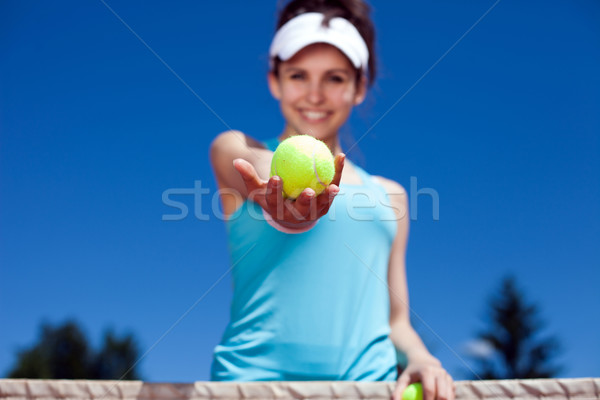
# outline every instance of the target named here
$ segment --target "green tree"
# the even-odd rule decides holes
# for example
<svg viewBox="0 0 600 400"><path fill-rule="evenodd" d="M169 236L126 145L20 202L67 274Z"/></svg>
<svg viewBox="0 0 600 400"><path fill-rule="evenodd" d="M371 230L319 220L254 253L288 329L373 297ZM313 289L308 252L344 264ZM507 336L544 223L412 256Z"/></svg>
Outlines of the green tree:
<svg viewBox="0 0 600 400"><path fill-rule="evenodd" d="M104 343L102 349L96 354L94 362L92 366L93 376L94 379L116 379L139 380L140 376L135 368L138 358L138 354L133 336L129 335L121 339L115 336L113 332L109 331L104 335Z"/></svg>
<svg viewBox="0 0 600 400"><path fill-rule="evenodd" d="M120 339L110 331L105 334L103 347L97 352L92 349L82 330L75 321L68 321L56 327L46 323L42 324L39 338L36 344L18 352L15 364L8 374L8 378L59 379L139 379L139 374L135 368L138 357L138 351L132 334Z"/></svg>
<svg viewBox="0 0 600 400"><path fill-rule="evenodd" d="M553 360L560 350L560 344L557 338L553 336L541 336L541 331L545 326L539 317L540 311L539 306L527 302L524 295L518 288L514 277L509 276L502 281L499 293L490 300L488 307L488 328L478 333L478 340L486 344L492 350L491 354L476 358L479 369L477 376L483 379L515 379L548 378L555 377L562 368L554 364Z"/></svg>

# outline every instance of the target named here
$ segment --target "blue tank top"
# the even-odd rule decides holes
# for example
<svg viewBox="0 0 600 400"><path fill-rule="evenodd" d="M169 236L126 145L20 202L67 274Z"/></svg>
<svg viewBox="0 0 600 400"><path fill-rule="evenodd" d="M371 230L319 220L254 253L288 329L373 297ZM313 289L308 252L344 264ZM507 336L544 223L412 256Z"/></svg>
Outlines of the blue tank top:
<svg viewBox="0 0 600 400"><path fill-rule="evenodd" d="M392 381L397 380L397 358L393 344L389 338L389 294L387 284L388 260L397 225L385 190L364 171L355 166L363 183L359 185L342 184L330 210L310 231L298 234L281 233L267 223L258 204L248 200L226 221L232 267L233 297L230 312L230 321L219 344L215 347L211 369L211 381L305 381L309 380ZM273 151L278 143L277 138L264 144Z"/></svg>

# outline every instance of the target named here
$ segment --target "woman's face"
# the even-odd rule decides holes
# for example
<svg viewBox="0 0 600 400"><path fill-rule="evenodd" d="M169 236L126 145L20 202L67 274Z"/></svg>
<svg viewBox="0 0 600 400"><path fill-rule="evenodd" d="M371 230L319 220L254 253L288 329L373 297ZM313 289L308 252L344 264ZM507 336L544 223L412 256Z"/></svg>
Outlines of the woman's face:
<svg viewBox="0 0 600 400"><path fill-rule="evenodd" d="M364 78L358 85L356 79L356 71L350 62L342 52L331 45L318 43L308 46L301 50L290 59L279 64L278 76L269 73L269 87L274 97L280 101L280 105L283 115L287 121L285 135L307 134L322 140L335 138L340 127L346 122L354 105L360 104L363 100L366 92L366 83Z"/></svg>

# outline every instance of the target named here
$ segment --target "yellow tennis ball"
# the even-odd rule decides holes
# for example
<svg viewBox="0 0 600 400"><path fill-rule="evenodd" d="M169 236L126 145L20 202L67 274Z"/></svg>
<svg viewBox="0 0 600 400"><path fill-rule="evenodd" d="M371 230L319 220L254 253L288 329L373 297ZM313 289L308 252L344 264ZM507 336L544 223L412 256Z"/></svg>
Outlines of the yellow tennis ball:
<svg viewBox="0 0 600 400"><path fill-rule="evenodd" d="M271 165L271 176L277 175L282 179L284 196L294 199L298 197L305 188L312 188L318 196L332 181L335 173L334 158L331 152L325 143L309 135L297 135L288 138L281 142L274 153Z"/></svg>
<svg viewBox="0 0 600 400"><path fill-rule="evenodd" d="M422 384L420 383L414 383L407 386L402 395L402 400L422 400L423 398L423 393Z"/></svg>

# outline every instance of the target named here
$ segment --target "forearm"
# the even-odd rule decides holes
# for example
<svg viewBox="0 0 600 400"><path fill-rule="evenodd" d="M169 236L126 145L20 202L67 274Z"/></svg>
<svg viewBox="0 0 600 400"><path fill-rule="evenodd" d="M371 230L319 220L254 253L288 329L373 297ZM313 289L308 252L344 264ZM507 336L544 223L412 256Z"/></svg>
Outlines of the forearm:
<svg viewBox="0 0 600 400"><path fill-rule="evenodd" d="M409 322L402 321L391 324L391 332L389 336L393 343L396 349L404 353L407 357L408 363L425 361L432 362L440 362L432 356L419 336Z"/></svg>

